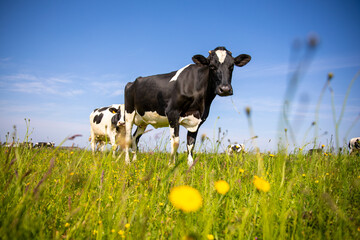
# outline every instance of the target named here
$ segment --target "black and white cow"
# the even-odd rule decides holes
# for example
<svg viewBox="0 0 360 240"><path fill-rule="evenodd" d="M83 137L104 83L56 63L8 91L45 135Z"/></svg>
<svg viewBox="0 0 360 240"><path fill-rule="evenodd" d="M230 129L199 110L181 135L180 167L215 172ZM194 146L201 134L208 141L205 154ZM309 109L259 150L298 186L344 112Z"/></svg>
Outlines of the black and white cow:
<svg viewBox="0 0 360 240"><path fill-rule="evenodd" d="M234 65L241 67L247 64L252 58L246 54L242 54L234 58L231 52L224 47L219 47L209 52L209 56L207 58L201 55L196 55L191 58L195 64L187 65L179 70L170 73L138 78L133 82L128 83L125 88L126 151L126 155L125 159L126 163L130 163L128 148L133 145L137 151L137 144L141 135L143 134L148 124L152 125L156 128L170 126L171 152L170 163L175 160L175 154L179 145L179 126L182 125L188 130L187 139L188 161L189 166L193 164L193 150L199 128L205 121L209 114L210 106L216 95L223 96L228 96L233 94L233 90L231 85L231 81ZM139 127L131 140L131 135L133 123Z"/></svg>
<svg viewBox="0 0 360 240"><path fill-rule="evenodd" d="M240 153L245 151L245 147L244 144L232 144L228 146L226 150L226 154L228 155L232 155L233 153L237 154L235 153Z"/></svg>
<svg viewBox="0 0 360 240"><path fill-rule="evenodd" d="M360 151L360 137L356 137L358 138L354 138L350 139L348 146L350 150L350 154L357 153L359 153Z"/></svg>
<svg viewBox="0 0 360 240"><path fill-rule="evenodd" d="M56 145L55 144L54 142L37 142L36 144L35 142L34 148L39 148L43 147L48 148L52 148Z"/></svg>
<svg viewBox="0 0 360 240"><path fill-rule="evenodd" d="M90 115L91 134L90 138L92 150L94 152L97 144L103 151L107 141L112 145L113 154L118 146L124 145L125 133L124 108L124 104L113 104L112 106L99 108L94 110Z"/></svg>

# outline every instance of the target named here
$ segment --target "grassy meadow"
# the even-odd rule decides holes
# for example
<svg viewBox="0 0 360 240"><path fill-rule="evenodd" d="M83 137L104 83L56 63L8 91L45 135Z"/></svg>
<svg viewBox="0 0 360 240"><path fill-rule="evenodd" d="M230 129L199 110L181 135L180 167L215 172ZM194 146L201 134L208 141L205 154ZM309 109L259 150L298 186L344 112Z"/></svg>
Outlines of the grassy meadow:
<svg viewBox="0 0 360 240"><path fill-rule="evenodd" d="M0 239L254 239L360 239L360 157L346 154L332 154L316 153L312 155L305 154L300 150L287 154L281 151L273 154L246 153L232 156L213 153L196 153L196 162L192 168L188 168L185 153L179 153L176 166L168 166L168 152L138 153L138 160L130 165L124 164L124 155L114 159L111 153L97 153L93 156L90 151L75 149L32 149L17 147L0 147L0 182L1 202L0 225ZM182 211L169 200L170 189L184 185L195 189L201 194L201 204L190 212ZM254 183L254 176L261 176L265 183L270 185L270 189L257 188ZM222 192L215 188L215 182L223 180L230 186Z"/></svg>
<svg viewBox="0 0 360 240"><path fill-rule="evenodd" d="M349 155L347 151L329 152L335 146L324 146L324 152L309 154L297 147L291 153L281 147L275 153L262 153L255 151L229 156L218 153L218 146L224 139L219 136L220 141L206 139L213 150L209 153L195 153L195 164L189 168L187 164L187 155L180 152L175 166L168 166L169 153L158 148L155 152L140 152L136 161L126 166L123 153L115 159L110 152L92 154L89 150L52 148L32 149L21 147L0 147L0 191L1 195L0 218L0 239L210 239L360 239L360 155ZM298 66L290 79L284 101L283 122L280 129L284 129L290 139L294 139L295 132L290 123L291 105L301 73L305 72L314 51L316 40L309 42L308 52ZM350 83L339 117L335 113L334 92L330 85L334 74L329 74L320 95L316 109L314 127L316 138L318 134L319 111L323 95L328 88L331 92L335 130L336 149L339 149L339 127L345 111L346 101L354 81L360 74L360 70ZM251 116L251 109L246 107L246 111L251 136L255 136Z"/></svg>

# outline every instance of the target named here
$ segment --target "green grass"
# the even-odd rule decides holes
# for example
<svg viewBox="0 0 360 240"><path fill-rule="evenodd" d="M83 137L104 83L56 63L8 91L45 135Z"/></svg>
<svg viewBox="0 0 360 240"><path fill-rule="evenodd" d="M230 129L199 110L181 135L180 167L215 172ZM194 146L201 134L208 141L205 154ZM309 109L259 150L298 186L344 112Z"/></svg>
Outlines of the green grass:
<svg viewBox="0 0 360 240"><path fill-rule="evenodd" d="M208 233L219 239L360 239L360 160L358 156L316 154L308 156L298 152L287 155L280 152L274 155L262 154L265 178L271 185L270 192L260 192L254 187L253 180L258 171L258 159L256 154L248 153L231 157L221 154L196 154L197 164L189 171L186 160L186 154L179 154L176 166L168 167L168 153L139 153L137 161L127 166L122 155L119 159L112 158L111 153L97 153L94 157L89 151L83 150L8 148L1 147L0 152L1 165L0 186L1 198L0 231L0 239L181 239L192 236L198 239L207 239ZM174 208L168 199L170 188L180 185L189 185L199 190L203 199L203 205L197 212L184 213ZM230 183L230 191L225 195L218 194L214 187L214 182L221 179Z"/></svg>

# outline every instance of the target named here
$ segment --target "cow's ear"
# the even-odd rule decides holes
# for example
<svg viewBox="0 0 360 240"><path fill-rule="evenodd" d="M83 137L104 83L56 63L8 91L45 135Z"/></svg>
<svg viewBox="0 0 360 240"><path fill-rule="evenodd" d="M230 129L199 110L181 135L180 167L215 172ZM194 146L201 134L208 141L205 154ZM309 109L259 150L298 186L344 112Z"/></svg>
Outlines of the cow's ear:
<svg viewBox="0 0 360 240"><path fill-rule="evenodd" d="M118 109L114 108L115 107L110 107L108 110L112 113L114 114L118 112Z"/></svg>
<svg viewBox="0 0 360 240"><path fill-rule="evenodd" d="M251 56L246 54L241 54L235 58L234 61L236 66L241 67L245 66L251 59Z"/></svg>
<svg viewBox="0 0 360 240"><path fill-rule="evenodd" d="M209 60L203 56L201 55L194 55L192 58L192 59L195 64L202 65L209 65Z"/></svg>

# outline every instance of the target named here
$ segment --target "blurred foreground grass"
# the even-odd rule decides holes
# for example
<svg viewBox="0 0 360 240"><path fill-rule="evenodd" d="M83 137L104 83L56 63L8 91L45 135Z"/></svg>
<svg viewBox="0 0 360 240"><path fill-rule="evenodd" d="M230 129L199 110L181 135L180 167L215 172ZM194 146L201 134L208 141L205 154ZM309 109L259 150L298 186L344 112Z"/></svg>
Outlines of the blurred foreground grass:
<svg viewBox="0 0 360 240"><path fill-rule="evenodd" d="M358 156L322 154L305 155L300 151L288 155L281 152L272 154L260 154L264 167L264 178L270 185L269 192L263 192L256 189L253 182L258 170L258 156L252 152L229 157L222 154L196 154L197 164L189 171L186 161L186 154L179 154L176 166L168 167L168 153L140 153L137 161L128 166L124 164L124 156L114 160L110 153L97 153L94 157L89 151L81 150L9 148L0 147L1 187L0 239L252 239L360 239L360 160ZM173 207L168 197L171 188L182 185L187 185L198 190L202 198L202 205L198 211L186 213ZM217 192L214 185L219 180L225 180L231 188L224 195Z"/></svg>

